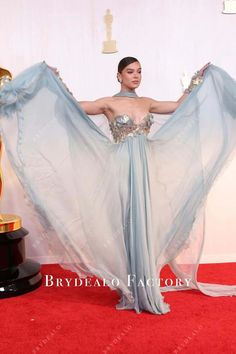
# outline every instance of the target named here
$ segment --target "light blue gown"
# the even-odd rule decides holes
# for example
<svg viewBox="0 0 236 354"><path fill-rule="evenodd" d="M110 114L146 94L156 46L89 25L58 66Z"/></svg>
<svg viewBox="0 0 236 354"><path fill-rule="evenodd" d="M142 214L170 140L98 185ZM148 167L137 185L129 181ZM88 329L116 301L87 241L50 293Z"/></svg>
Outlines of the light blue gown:
<svg viewBox="0 0 236 354"><path fill-rule="evenodd" d="M76 272L81 277L93 275L105 280L109 287L121 294L117 309L133 309L138 313L144 310L156 314L163 314L169 311L169 305L165 303L162 293L169 290L197 289L211 296L236 295L236 286L201 283L197 282L197 272L204 236L204 208L207 196L216 178L233 156L236 146L236 82L223 70L213 65L208 68L203 83L196 88L160 129L151 134L150 130L155 124L153 116L149 113L138 126L127 114L116 117L110 124L113 139L106 135L85 113L57 76L43 62L29 68L4 87L0 93L1 134L11 163L28 196L32 201L44 227L56 230L57 240L63 250L60 261L61 266ZM177 277L182 280L182 285L163 284L160 278L160 271L165 264L169 264Z"/></svg>

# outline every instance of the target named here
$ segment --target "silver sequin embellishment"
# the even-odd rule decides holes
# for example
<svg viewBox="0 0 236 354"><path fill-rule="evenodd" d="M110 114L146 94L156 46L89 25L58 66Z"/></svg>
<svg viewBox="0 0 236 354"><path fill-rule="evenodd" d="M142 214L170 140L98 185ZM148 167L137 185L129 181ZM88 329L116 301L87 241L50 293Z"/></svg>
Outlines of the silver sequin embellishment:
<svg viewBox="0 0 236 354"><path fill-rule="evenodd" d="M135 123L132 118L125 114L124 115L120 115L109 121L109 126L115 143L118 143L123 141L128 137L132 136L130 137L136 136L140 134L144 134L146 135L149 133L151 125L153 124L154 119L152 114L149 114L142 119L142 121L138 124Z"/></svg>

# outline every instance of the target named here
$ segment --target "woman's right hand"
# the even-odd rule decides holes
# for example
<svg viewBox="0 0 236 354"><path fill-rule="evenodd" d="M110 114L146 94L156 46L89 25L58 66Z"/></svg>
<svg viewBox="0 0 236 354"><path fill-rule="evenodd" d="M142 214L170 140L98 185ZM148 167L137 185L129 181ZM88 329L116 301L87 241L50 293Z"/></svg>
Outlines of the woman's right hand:
<svg viewBox="0 0 236 354"><path fill-rule="evenodd" d="M53 71L55 75L59 76L59 72L57 68L53 67L52 67L48 65L49 68Z"/></svg>

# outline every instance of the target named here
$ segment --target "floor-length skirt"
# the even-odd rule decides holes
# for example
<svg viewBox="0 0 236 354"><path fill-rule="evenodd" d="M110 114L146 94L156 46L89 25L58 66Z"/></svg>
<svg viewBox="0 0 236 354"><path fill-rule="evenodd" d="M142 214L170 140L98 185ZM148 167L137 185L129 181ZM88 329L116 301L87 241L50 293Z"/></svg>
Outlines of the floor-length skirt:
<svg viewBox="0 0 236 354"><path fill-rule="evenodd" d="M169 305L165 303L162 293L169 290L196 289L213 296L236 295L236 287L218 284L205 284L197 282L197 272L204 236L204 208L208 193L216 178L233 155L236 145L236 83L224 70L212 65L208 68L203 82L184 102L159 130L147 136L143 134L128 137L120 143L115 143L86 115L73 97L45 63L40 63L28 69L4 87L0 93L1 132L9 159L15 172L45 229L55 229L57 237L55 242L46 237L45 242L51 242L51 249L60 245L63 250L60 261L61 266L76 272L81 277L94 275L105 280L106 284L121 295L117 309L135 309L138 313L144 310L157 314L169 312ZM175 286L162 286L159 273L165 264L169 264L181 283Z"/></svg>

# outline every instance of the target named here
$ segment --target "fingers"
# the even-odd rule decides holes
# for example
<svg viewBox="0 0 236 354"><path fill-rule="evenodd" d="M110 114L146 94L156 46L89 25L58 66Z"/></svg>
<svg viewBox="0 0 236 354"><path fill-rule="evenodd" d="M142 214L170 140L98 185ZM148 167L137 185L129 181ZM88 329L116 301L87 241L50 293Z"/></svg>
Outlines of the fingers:
<svg viewBox="0 0 236 354"><path fill-rule="evenodd" d="M59 72L57 68L56 67L52 67L48 65L49 68L53 71L55 75L59 76Z"/></svg>
<svg viewBox="0 0 236 354"><path fill-rule="evenodd" d="M57 76L59 73L58 69L53 67L52 69L51 67L51 69Z"/></svg>
<svg viewBox="0 0 236 354"><path fill-rule="evenodd" d="M203 67L205 68L209 67L210 64L211 66L211 62L209 62Z"/></svg>
<svg viewBox="0 0 236 354"><path fill-rule="evenodd" d="M209 62L203 66L198 72L200 75L201 76L203 76L206 69L210 66L211 62Z"/></svg>

